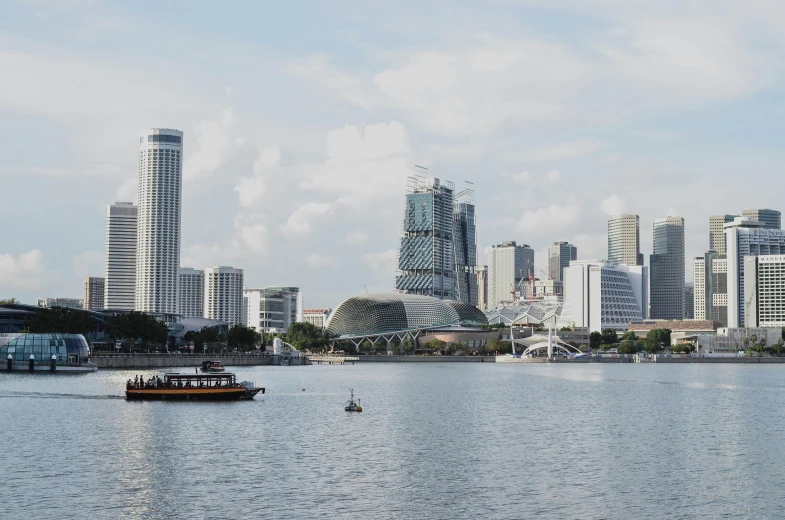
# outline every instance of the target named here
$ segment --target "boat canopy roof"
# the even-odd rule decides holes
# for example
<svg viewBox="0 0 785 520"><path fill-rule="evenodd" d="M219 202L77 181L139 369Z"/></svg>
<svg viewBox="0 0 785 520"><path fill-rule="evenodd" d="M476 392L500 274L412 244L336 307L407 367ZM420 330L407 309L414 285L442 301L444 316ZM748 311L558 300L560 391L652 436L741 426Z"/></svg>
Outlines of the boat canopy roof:
<svg viewBox="0 0 785 520"><path fill-rule="evenodd" d="M193 374L173 373L165 373L165 380L214 380L218 379L227 380L234 380L236 376L234 373L229 373L224 372L224 373Z"/></svg>

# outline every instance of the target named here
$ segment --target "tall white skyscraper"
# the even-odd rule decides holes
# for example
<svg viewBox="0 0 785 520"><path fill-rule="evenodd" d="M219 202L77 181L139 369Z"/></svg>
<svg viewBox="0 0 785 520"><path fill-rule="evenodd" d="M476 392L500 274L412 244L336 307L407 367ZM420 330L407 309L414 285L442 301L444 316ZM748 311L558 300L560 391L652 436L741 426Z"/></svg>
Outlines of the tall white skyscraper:
<svg viewBox="0 0 785 520"><path fill-rule="evenodd" d="M777 255L785 254L785 231L765 228L761 222L745 217L736 217L733 222L725 224L727 249L727 281L728 327L733 328L746 326L744 321L745 307L744 309L745 279L744 272L745 266L744 261L746 256Z"/></svg>
<svg viewBox="0 0 785 520"><path fill-rule="evenodd" d="M563 269L568 267L571 260L577 260L577 248L567 242L562 241L555 242L548 248L549 270L549 278L552 280L563 281Z"/></svg>
<svg viewBox="0 0 785 520"><path fill-rule="evenodd" d="M154 128L145 132L140 138L136 279L135 310L153 313L177 313L178 283L178 272L180 256L180 244L182 160L183 132L174 129Z"/></svg>
<svg viewBox="0 0 785 520"><path fill-rule="evenodd" d="M652 319L680 320L685 318L684 300L685 276L685 252L684 221L683 217L666 217L653 220L653 253L650 257L650 315Z"/></svg>
<svg viewBox="0 0 785 520"><path fill-rule="evenodd" d="M634 214L623 214L610 217L608 224L608 261L614 263L619 263L631 266L636 265L643 265L643 256L640 252L639 216Z"/></svg>
<svg viewBox="0 0 785 520"><path fill-rule="evenodd" d="M243 291L244 303L246 310L246 326L255 328L258 332L286 332L291 324L304 321L304 313L302 295L298 287L269 287L258 289L247 289Z"/></svg>
<svg viewBox="0 0 785 520"><path fill-rule="evenodd" d="M243 301L243 291L244 275L243 270L225 266L215 266L204 270L204 317L227 322L231 325L241 325L245 320Z"/></svg>
<svg viewBox="0 0 785 520"><path fill-rule="evenodd" d="M502 302L512 302L515 298L511 292L518 291L520 281L534 274L534 250L527 245L518 245L513 241L507 241L492 247L488 254L488 308L491 309L497 306Z"/></svg>
<svg viewBox="0 0 785 520"><path fill-rule="evenodd" d="M105 262L104 307L108 309L121 310L133 310L135 305L136 267L137 237L138 207L129 202L118 202L108 207L107 212Z"/></svg>
<svg viewBox="0 0 785 520"><path fill-rule="evenodd" d="M204 295L205 291L204 280L204 271L190 268L179 268L179 280L178 313L182 318L187 318L204 317Z"/></svg>

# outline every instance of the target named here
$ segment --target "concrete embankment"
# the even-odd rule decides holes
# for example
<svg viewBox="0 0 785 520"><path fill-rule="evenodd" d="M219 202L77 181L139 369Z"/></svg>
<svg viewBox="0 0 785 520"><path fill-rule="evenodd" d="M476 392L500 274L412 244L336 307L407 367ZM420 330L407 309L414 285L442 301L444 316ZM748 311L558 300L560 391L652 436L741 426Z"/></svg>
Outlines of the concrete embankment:
<svg viewBox="0 0 785 520"><path fill-rule="evenodd" d="M382 355L375 356L373 355L362 355L357 357L357 362L363 363L364 362L494 362L494 356L437 356L395 355L390 356Z"/></svg>
<svg viewBox="0 0 785 520"><path fill-rule="evenodd" d="M684 358L674 357L658 357L655 363L703 363L750 364L781 364L785 363L785 358L773 357L688 357Z"/></svg>
<svg viewBox="0 0 785 520"><path fill-rule="evenodd" d="M132 355L92 355L92 361L100 369L147 369L189 367L199 367L204 360L218 361L225 366L249 366L270 365L273 358L269 356L251 355L181 355L153 354L134 354Z"/></svg>

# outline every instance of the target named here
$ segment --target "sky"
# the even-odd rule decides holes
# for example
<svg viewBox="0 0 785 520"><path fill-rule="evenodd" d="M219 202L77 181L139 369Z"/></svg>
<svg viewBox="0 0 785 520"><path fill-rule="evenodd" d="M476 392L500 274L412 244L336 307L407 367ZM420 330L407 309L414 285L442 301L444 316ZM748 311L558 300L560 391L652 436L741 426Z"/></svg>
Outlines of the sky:
<svg viewBox="0 0 785 520"><path fill-rule="evenodd" d="M465 181L474 183L481 264L487 247L509 239L534 247L536 268L546 270L547 245L562 239L577 245L580 260L607 257L607 215L625 212L640 214L642 253L651 254L653 219L673 215L685 217L688 280L692 278L690 259L708 248L708 216L757 208L782 209L785 119L785 3L777 1L503 0L221 2L187 1L0 0L0 297L34 303L38 297L81 297L84 276L103 276L106 206L116 201L136 201L138 138L149 127L177 128L184 132L181 266L229 265L244 269L246 287L300 286L306 307L333 307L351 295L392 290L406 181L416 164L462 188Z"/></svg>

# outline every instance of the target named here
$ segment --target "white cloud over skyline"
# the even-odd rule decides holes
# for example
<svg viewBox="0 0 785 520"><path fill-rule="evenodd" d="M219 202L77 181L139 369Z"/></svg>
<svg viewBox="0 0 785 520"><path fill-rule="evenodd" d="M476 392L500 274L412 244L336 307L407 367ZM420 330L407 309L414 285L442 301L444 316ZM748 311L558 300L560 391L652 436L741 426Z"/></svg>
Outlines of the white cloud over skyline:
<svg viewBox="0 0 785 520"><path fill-rule="evenodd" d="M371 6L358 5L350 17L327 2L313 7L321 24L303 28L297 6L247 4L245 19L194 4L187 20L177 16L177 6L161 6L155 16L142 7L8 4L0 40L0 113L0 174L5 186L0 218L15 224L0 246L0 298L14 296L30 303L43 296L79 297L83 275L102 276L106 205L118 200L135 200L139 131L149 127L173 127L184 131L182 263L193 267L232 265L245 269L247 285L300 285L308 306L329 307L360 290L391 290L406 180L416 163L461 188L464 180L475 183L479 250L506 239L530 244L541 255L553 240L570 240L579 247L579 258L604 258L607 215L627 212L640 213L643 255L651 251L651 220L675 211L686 219L687 257L701 254L708 243L708 215L758 207L781 209L777 190L727 189L743 177L751 186L778 185L785 157L777 138L781 127L785 7L771 1L731 2L511 0L485 3L456 1L455 9L433 18L434 7L423 3L410 12L392 8L383 21ZM162 53L159 45L133 37L138 28L165 29L176 52ZM250 20L271 20L278 21L261 29Z"/></svg>

